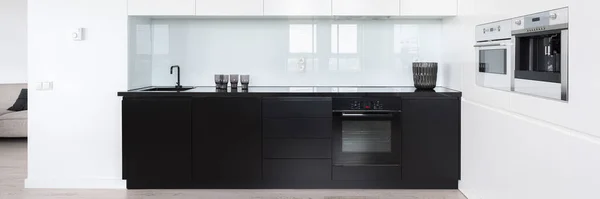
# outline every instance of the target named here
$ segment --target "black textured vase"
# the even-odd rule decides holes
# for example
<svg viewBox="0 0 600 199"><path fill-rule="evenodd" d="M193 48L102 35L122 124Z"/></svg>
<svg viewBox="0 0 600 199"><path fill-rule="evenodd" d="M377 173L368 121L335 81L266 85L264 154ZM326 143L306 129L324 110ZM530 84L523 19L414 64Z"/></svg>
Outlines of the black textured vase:
<svg viewBox="0 0 600 199"><path fill-rule="evenodd" d="M414 86L418 89L432 89L436 87L438 67L438 64L434 62L414 62L413 65L413 72Z"/></svg>

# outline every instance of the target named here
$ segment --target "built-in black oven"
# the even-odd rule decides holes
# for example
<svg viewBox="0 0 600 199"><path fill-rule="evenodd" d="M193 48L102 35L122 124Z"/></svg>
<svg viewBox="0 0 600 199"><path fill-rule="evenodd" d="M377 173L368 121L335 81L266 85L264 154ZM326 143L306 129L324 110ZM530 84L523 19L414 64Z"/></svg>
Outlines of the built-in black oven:
<svg viewBox="0 0 600 199"><path fill-rule="evenodd" d="M333 105L334 134L333 143L333 162L334 166L395 166L400 167L401 161L401 100L398 98L333 98Z"/></svg>

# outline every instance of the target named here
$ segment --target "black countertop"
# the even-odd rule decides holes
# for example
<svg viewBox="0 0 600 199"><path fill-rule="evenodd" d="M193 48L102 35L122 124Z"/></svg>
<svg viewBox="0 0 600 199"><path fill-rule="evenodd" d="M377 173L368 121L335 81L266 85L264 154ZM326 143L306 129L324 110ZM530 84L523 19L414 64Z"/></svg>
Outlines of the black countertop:
<svg viewBox="0 0 600 199"><path fill-rule="evenodd" d="M434 90L419 90L411 86L395 86L391 87L385 86L366 86L352 87L346 86L342 87L320 86L296 86L292 87L286 86L276 86L272 87L258 86L252 86L247 90L243 90L239 86L237 90L232 90L230 87L226 90L218 90L214 87L210 86L202 86L184 91L142 91L153 88L167 88L165 87L151 87L136 89L124 92L118 92L118 96L129 97L165 97L174 96L183 97L187 96L194 97L221 96L289 96L347 96L351 97L358 96L392 96L415 97L456 97L460 98L463 94L459 91L437 86Z"/></svg>

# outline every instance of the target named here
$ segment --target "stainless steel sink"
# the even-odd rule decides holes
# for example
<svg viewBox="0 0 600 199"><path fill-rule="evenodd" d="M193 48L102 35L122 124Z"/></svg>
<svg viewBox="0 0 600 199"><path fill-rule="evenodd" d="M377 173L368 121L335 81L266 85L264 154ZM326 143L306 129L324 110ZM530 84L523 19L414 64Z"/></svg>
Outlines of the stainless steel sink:
<svg viewBox="0 0 600 199"><path fill-rule="evenodd" d="M180 88L172 87L153 87L155 88L151 88L142 90L140 91L175 91L179 92L180 91L184 91L189 90L195 88L193 87L184 87Z"/></svg>

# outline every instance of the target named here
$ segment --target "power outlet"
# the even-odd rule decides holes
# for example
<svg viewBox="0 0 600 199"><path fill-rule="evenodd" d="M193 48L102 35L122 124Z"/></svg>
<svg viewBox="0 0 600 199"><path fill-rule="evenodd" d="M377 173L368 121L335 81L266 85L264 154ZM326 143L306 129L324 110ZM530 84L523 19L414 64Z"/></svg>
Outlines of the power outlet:
<svg viewBox="0 0 600 199"><path fill-rule="evenodd" d="M306 58L303 57L299 59L297 65L298 68L300 72L304 72L306 69Z"/></svg>

